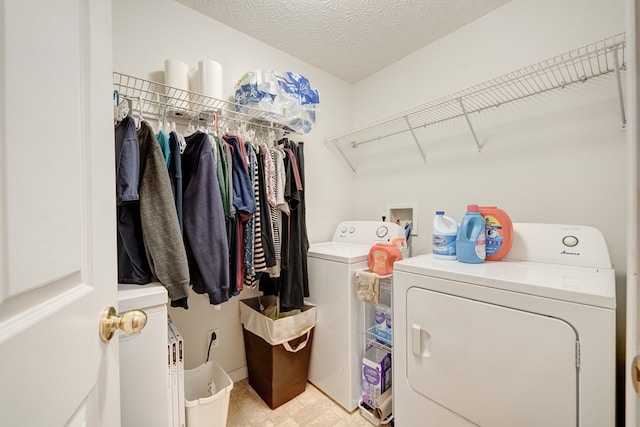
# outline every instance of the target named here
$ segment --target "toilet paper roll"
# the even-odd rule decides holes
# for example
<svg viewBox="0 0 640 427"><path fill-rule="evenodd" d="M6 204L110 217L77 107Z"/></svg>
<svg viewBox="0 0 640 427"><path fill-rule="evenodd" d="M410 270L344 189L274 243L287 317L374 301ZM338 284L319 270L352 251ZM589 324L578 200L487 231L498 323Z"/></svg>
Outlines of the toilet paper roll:
<svg viewBox="0 0 640 427"><path fill-rule="evenodd" d="M198 64L199 77L200 91L203 95L219 99L223 99L223 69L221 64L216 61L210 60L201 60Z"/></svg>
<svg viewBox="0 0 640 427"><path fill-rule="evenodd" d="M189 65L179 60L171 59L164 60L165 82L166 85L183 90L189 90Z"/></svg>

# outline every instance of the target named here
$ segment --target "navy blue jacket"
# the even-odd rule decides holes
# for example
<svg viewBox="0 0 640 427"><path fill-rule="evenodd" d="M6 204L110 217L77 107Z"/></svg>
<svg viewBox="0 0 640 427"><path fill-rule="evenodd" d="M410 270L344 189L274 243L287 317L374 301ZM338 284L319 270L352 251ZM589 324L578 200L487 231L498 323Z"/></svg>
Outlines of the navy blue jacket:
<svg viewBox="0 0 640 427"><path fill-rule="evenodd" d="M198 132L186 138L187 145L182 155L183 201L183 232L193 290L199 294L207 293L211 304L219 304L228 300L229 278L229 254L225 224L225 218L211 146L208 135L204 133Z"/></svg>

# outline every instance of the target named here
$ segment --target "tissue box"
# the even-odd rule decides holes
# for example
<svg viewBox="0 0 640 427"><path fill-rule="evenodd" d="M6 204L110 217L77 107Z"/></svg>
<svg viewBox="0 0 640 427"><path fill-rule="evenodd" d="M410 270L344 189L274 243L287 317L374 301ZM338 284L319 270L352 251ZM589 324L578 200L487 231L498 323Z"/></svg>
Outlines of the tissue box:
<svg viewBox="0 0 640 427"><path fill-rule="evenodd" d="M362 371L362 388L363 402L373 408L378 405L377 398L391 386L391 353L373 346L365 354L363 358Z"/></svg>

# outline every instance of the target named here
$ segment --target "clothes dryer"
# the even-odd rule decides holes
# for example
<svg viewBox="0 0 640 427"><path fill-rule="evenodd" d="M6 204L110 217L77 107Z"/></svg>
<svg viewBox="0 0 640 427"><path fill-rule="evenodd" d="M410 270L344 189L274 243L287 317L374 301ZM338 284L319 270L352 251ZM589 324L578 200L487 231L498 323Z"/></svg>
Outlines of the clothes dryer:
<svg viewBox="0 0 640 427"><path fill-rule="evenodd" d="M615 414L615 278L604 237L598 230L589 227L542 224L514 224L514 244L506 259L500 261L469 264L437 259L430 254L407 259L395 264L393 291L394 324L393 391L394 414L397 425L435 427L483 426L502 427L568 427L613 427Z"/></svg>
<svg viewBox="0 0 640 427"><path fill-rule="evenodd" d="M311 244L308 253L308 268L310 297L307 301L318 307L308 377L309 381L350 412L355 410L361 395L361 368L364 349L363 304L358 300L354 284L356 271L368 268L368 256L371 246L377 243L390 243L394 238L403 237L403 229L395 223L372 221L348 221L338 224L331 241Z"/></svg>

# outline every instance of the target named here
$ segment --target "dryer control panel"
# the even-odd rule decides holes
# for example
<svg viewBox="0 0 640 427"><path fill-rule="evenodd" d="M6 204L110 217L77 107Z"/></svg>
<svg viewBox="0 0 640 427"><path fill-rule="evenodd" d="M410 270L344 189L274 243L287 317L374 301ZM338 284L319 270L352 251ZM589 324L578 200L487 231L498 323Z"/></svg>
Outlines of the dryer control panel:
<svg viewBox="0 0 640 427"><path fill-rule="evenodd" d="M598 229L587 226L531 223L514 223L514 239L512 247L505 259L537 262L584 267L608 269L612 268L609 252L604 236Z"/></svg>

